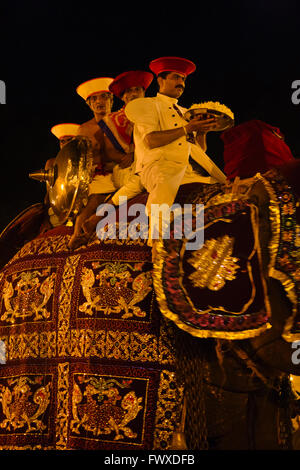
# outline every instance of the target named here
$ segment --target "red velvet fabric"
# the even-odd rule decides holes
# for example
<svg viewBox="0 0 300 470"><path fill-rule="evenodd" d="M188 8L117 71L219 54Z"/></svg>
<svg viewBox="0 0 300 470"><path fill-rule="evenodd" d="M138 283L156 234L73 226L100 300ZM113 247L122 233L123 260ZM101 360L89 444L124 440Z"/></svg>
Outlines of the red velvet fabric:
<svg viewBox="0 0 300 470"><path fill-rule="evenodd" d="M196 68L195 64L192 62L190 60L178 57L161 57L150 62L149 68L157 75L162 72L167 71L180 73L186 76L194 72Z"/></svg>
<svg viewBox="0 0 300 470"><path fill-rule="evenodd" d="M126 89L133 87L141 86L146 90L149 86L153 80L153 76L150 72L142 71L129 71L118 75L110 85L109 88L110 91L120 98Z"/></svg>
<svg viewBox="0 0 300 470"><path fill-rule="evenodd" d="M258 172L262 173L273 167L277 167L287 162L295 160L290 149L284 140L284 136L279 129L264 122L259 120L251 120L236 126L224 132L220 135L224 143L224 171L228 178L232 179L238 176L244 178L253 176Z"/></svg>

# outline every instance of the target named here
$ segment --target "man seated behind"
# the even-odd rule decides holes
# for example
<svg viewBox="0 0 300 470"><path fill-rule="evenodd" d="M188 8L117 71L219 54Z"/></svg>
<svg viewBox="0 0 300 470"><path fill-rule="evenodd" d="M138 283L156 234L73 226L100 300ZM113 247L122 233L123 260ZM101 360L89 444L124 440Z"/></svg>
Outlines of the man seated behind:
<svg viewBox="0 0 300 470"><path fill-rule="evenodd" d="M130 179L134 178L135 169L133 135L133 126L126 116L124 109L127 103L134 100L145 96L145 92L153 80L153 76L151 73L142 71L128 71L117 76L109 86L109 91L119 98L124 102L124 106L118 111L104 115L97 123L97 135L101 134L102 144L102 158L106 168L113 162L115 164L112 175L112 181L116 189L126 184ZM74 248L87 241L85 233L86 221L96 211L97 206L103 202L102 194L100 194L102 181L93 183L93 197L80 215L80 227L77 221L76 229L71 240L70 247ZM140 192L143 188L138 181L138 186L134 183L133 188L134 192L131 197Z"/></svg>

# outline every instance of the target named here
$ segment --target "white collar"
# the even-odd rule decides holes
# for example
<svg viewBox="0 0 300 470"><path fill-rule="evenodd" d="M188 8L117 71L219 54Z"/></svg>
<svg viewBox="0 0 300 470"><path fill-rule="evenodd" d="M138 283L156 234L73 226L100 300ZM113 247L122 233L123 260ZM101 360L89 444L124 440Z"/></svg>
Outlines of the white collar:
<svg viewBox="0 0 300 470"><path fill-rule="evenodd" d="M168 96L160 93L158 91L157 95L157 99L158 97L159 99L168 103L177 104L178 100L178 99L171 97Z"/></svg>

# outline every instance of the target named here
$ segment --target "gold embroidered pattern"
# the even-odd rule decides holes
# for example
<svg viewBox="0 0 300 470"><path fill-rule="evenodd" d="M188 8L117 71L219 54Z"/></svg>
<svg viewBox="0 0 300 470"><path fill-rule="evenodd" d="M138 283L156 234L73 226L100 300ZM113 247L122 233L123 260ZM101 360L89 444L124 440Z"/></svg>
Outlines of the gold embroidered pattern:
<svg viewBox="0 0 300 470"><path fill-rule="evenodd" d="M71 307L72 289L74 281L75 274L78 263L80 259L80 255L75 255L67 258L64 271L62 280L62 284L59 301L58 322L58 356L64 356L68 354L69 344L69 339L70 332L69 330Z"/></svg>
<svg viewBox="0 0 300 470"><path fill-rule="evenodd" d="M233 251L234 239L226 235L215 239L210 239L205 242L201 249L194 252L188 261L196 270L189 277L195 287L206 288L215 291L219 290L224 286L226 281L235 279L237 270L239 269L238 258L231 256Z"/></svg>
<svg viewBox="0 0 300 470"><path fill-rule="evenodd" d="M140 269L141 263L130 264L118 262L101 264L95 262L91 269L84 266L81 281L82 291L87 301L79 306L79 311L91 316L98 312L102 312L104 315L117 314L124 312L120 318L125 319L132 317L146 317L146 312L136 305L144 299L152 289L152 276L150 272L143 272L134 278L131 273ZM102 268L95 274L95 269Z"/></svg>
<svg viewBox="0 0 300 470"><path fill-rule="evenodd" d="M57 404L56 427L56 448L62 450L67 448L68 430L69 416L69 412L68 408L69 404L69 363L62 363L58 365L58 374L57 397Z"/></svg>
<svg viewBox="0 0 300 470"><path fill-rule="evenodd" d="M45 238L43 237L34 239L30 242L26 243L18 252L9 262L8 265L12 264L12 263L21 258L28 257L26 256L47 255L51 254L53 255L57 255L57 253L67 252L69 251L68 246L70 236L66 235L58 235L50 237Z"/></svg>
<svg viewBox="0 0 300 470"><path fill-rule="evenodd" d="M97 235L98 239L90 243L89 246L92 246L92 244L97 243L111 244L120 246L124 245L129 246L143 246L147 245L148 239L148 232L149 228L147 223L140 223L130 222L126 224L119 224L119 222L114 222L109 225L107 225L99 230L97 230Z"/></svg>
<svg viewBox="0 0 300 470"><path fill-rule="evenodd" d="M137 397L134 391L130 389L132 380L121 380L118 378L106 378L98 376L87 376L84 374L75 374L75 378L72 397L72 411L73 419L70 424L72 433L81 434L81 428L90 432L94 436L105 435L109 435L114 441L121 440L125 437L132 439L137 438L137 434L127 425L136 418L139 412L143 409L142 403L142 397ZM122 389L129 389L126 394L122 393Z"/></svg>
<svg viewBox="0 0 300 470"><path fill-rule="evenodd" d="M183 403L183 387L179 387L176 381L176 376L174 372L163 370L160 376L160 384L158 394L157 408L155 422L155 432L153 450L166 450L170 447L174 431L180 421Z"/></svg>
<svg viewBox="0 0 300 470"><path fill-rule="evenodd" d="M159 337L151 334L145 334L133 332L104 330L78 329L72 329L70 332L70 341L65 351L66 357L92 357L122 360L127 361L154 362L158 361L164 364L174 364L174 352L169 342L169 337L164 327L161 327ZM5 361L20 360L25 360L29 358L56 358L56 331L45 332L23 333L0 338L5 343Z"/></svg>
<svg viewBox="0 0 300 470"><path fill-rule="evenodd" d="M17 317L17 323L12 323L10 315L2 328L7 364L1 373L11 377L0 377L0 425L1 449L45 449L99 448L119 446L138 448L152 446L155 420L160 373L160 360L168 368L174 364L174 357L167 341L167 334L161 339L162 329L157 312L152 284L152 264L145 260L144 251L117 254L118 260L114 261L114 247L96 253L84 252L67 253L68 235L34 240L25 246L22 254L18 253L2 277L2 288L6 288L7 299L12 308L15 299L27 314L29 304L33 309L32 317ZM89 288L90 298L96 305L90 314L80 311L79 307L88 302L81 283L82 278L87 272L84 268L93 270L95 281ZM115 301L110 312L108 296L112 296ZM0 317L8 311L3 300ZM102 290L107 293L106 303L101 301ZM42 308L49 312L49 317L42 316ZM12 298L8 290L12 288L14 292ZM35 318L35 310L40 317Z"/></svg>
<svg viewBox="0 0 300 470"><path fill-rule="evenodd" d="M241 303L233 308L230 304L224 306L220 305L212 306L206 302L200 310L198 306L202 301L201 296L194 295L196 307L191 297L186 281L191 273L184 270L184 264L191 256L185 249L185 242L180 247L175 240L170 243L160 239L157 244L157 260L154 265L153 276L154 287L160 310L165 317L173 322L180 328L197 337L205 338L240 339L251 338L260 334L272 326L267 320L266 312L270 312L270 306L265 282L261 269L262 263L258 235L258 209L251 204L248 209L240 214L247 221L251 235L248 244L248 260L240 258L238 269L243 269L242 274L246 274L245 281L251 289L246 295L246 299L240 297ZM263 298L260 309L255 313L258 325L254 328L250 323L253 317L247 314L256 298L257 290L254 280L254 273L259 286L263 291ZM231 218L227 217L229 223L235 223L234 214L240 213L240 206L230 208ZM211 213L211 219L213 223L218 223L221 215L217 210L217 214ZM247 323L240 326L238 315L243 315ZM259 270L253 273L252 265L258 262ZM210 319L217 320L213 329ZM205 293L211 297L215 291ZM223 312L231 316L225 319ZM251 220L251 227L249 221L249 211ZM218 316L214 317L216 310ZM254 240L250 241L253 235Z"/></svg>
<svg viewBox="0 0 300 470"><path fill-rule="evenodd" d="M56 332L55 331L51 332L46 332L22 333L18 335L10 335L8 339L8 343L7 352L8 360L21 360L29 358L52 358L56 356Z"/></svg>
<svg viewBox="0 0 300 470"><path fill-rule="evenodd" d="M18 320L37 321L48 319L51 314L47 308L47 304L54 291L55 273L51 273L51 268L45 268L47 269L22 271L21 273L16 273L11 276L11 280L6 280L3 291L3 298L5 310L1 317L1 321L13 324Z"/></svg>
<svg viewBox="0 0 300 470"><path fill-rule="evenodd" d="M172 325L168 325L163 317L162 321L162 325L160 329L159 344L159 364L170 364L175 365L175 353L174 346L172 343L174 340L174 331Z"/></svg>
<svg viewBox="0 0 300 470"><path fill-rule="evenodd" d="M48 384L43 384L45 380L45 376L20 376L18 377L9 377L1 380L0 387L0 400L2 407L2 412L5 417L0 423L0 429L4 429L5 433L18 430L23 433L28 433L36 431L42 432L48 428L43 421L44 414L50 402L51 384L48 378Z"/></svg>

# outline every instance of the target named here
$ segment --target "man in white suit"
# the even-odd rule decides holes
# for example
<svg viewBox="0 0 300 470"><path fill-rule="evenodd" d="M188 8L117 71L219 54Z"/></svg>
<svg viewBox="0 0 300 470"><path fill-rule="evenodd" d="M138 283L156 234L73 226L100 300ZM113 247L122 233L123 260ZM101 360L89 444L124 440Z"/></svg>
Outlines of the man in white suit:
<svg viewBox="0 0 300 470"><path fill-rule="evenodd" d="M204 119L198 118L187 122L183 117L186 109L179 107L177 103L185 88L186 77L196 69L195 64L188 60L176 57L163 57L150 62L150 69L156 74L159 87L159 92L155 98L139 98L129 103L125 108L125 112L129 120L134 123L134 133L136 168L136 172L140 175L141 183L149 193L147 204L147 210L150 217L152 204L167 204L171 207L175 199L179 186L186 183L197 182L209 184L226 181L226 176L205 153L206 147L206 133L213 123L215 118ZM203 176L194 170L189 162L191 156L203 169Z"/></svg>

